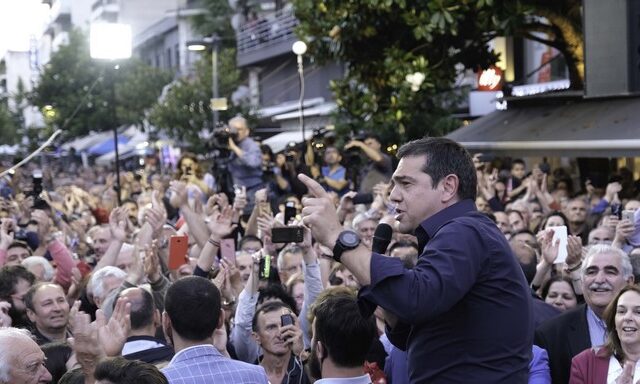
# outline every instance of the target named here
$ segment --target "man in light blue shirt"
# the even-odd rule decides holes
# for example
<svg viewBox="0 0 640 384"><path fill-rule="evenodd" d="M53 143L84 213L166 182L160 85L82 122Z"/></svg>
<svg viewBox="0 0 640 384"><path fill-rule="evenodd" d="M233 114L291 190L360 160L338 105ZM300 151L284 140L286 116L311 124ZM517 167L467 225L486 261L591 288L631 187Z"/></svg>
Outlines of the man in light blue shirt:
<svg viewBox="0 0 640 384"><path fill-rule="evenodd" d="M221 308L221 300L219 291L211 281L198 276L190 276L178 280L169 288L165 297L165 311L163 315L163 328L168 340L173 344L176 353L170 363L162 371L171 384L245 383L250 384L266 384L268 380L263 367L233 360L222 355L214 345L213 336L215 330L224 327L224 312Z"/></svg>

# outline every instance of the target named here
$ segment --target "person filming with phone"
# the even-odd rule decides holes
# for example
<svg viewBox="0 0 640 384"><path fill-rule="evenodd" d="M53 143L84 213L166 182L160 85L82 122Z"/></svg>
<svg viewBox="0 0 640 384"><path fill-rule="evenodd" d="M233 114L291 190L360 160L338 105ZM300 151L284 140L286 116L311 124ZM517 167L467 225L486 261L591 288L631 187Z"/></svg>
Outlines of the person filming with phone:
<svg viewBox="0 0 640 384"><path fill-rule="evenodd" d="M286 304L276 301L264 303L256 310L252 322L253 336L262 351L262 355L259 360L259 364L265 369L270 383L289 383L304 384L310 382L304 371L301 355L304 351L302 332L298 325L297 318L291 309Z"/></svg>
<svg viewBox="0 0 640 384"><path fill-rule="evenodd" d="M346 266L363 286L359 294L362 305L372 313L376 305L384 308L389 340L397 347L407 351L410 383L468 383L480 381L486 383L527 383L534 331L530 289L505 237L491 220L475 208L477 177L471 156L460 144L445 138L425 138L404 144L398 151L399 164L392 177L392 189L388 198L395 207L396 226L401 233L415 233L421 252L414 269L407 269L400 259L383 256L366 248L357 232L343 229L327 192L315 181L304 175L298 176L309 188L311 196L303 199L302 222L310 228L315 239L323 245L333 249L333 258Z"/></svg>

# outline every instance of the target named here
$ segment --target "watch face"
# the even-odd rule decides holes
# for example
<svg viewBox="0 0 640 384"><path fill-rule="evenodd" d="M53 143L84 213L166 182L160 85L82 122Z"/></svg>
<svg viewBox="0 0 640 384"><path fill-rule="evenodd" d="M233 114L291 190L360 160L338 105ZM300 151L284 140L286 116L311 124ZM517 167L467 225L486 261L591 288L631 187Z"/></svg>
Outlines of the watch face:
<svg viewBox="0 0 640 384"><path fill-rule="evenodd" d="M341 235L340 240L342 244L347 247L356 247L359 243L359 238L357 234L357 233L350 231L346 231L341 233Z"/></svg>

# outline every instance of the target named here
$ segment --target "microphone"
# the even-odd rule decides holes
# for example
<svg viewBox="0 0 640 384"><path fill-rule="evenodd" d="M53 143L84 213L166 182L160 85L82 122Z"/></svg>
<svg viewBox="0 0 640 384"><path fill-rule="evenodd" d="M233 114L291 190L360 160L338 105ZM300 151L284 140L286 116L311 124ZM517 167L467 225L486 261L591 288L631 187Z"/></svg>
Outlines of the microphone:
<svg viewBox="0 0 640 384"><path fill-rule="evenodd" d="M392 237L393 231L392 227L388 224L384 223L380 223L376 228L373 236L372 243L372 251L381 254L385 254L390 243Z"/></svg>

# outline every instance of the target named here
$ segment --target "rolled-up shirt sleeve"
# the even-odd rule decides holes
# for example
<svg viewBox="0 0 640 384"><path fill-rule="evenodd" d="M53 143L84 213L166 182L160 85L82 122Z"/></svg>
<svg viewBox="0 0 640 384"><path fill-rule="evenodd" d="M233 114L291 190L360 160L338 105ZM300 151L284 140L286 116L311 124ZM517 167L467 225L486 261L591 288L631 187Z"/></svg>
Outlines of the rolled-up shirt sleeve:
<svg viewBox="0 0 640 384"><path fill-rule="evenodd" d="M371 283L361 296L375 303L394 314L404 323L412 325L421 324L434 318L447 311L464 297L475 283L489 252L481 240L480 234L476 228L463 222L459 222L442 228L429 242L420 256L415 269L405 269L401 260L373 253L371 261Z"/></svg>

